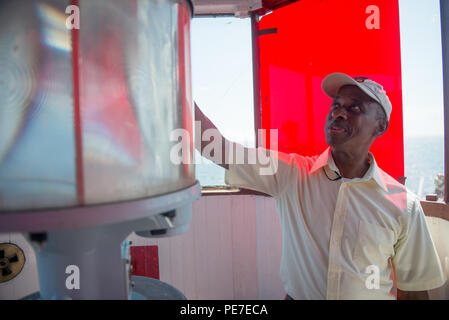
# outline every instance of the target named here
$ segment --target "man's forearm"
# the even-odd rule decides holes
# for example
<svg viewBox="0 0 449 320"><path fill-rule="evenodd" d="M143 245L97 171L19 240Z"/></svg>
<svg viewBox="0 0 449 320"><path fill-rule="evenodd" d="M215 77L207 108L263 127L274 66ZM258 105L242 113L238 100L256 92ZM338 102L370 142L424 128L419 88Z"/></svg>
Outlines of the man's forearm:
<svg viewBox="0 0 449 320"><path fill-rule="evenodd" d="M218 165L222 166L223 168L228 169L229 167L225 160L226 150L231 144L227 139L225 139L216 127L208 117L204 115L204 114L197 105L195 102L195 120L201 122L201 128L200 137L203 137L203 133L207 130L211 129L215 130L214 140L217 138L221 140L220 145L221 143L221 157L217 157L216 155L212 154L213 158L206 157L208 158ZM199 145L200 149L199 151L203 156L203 149L211 142L207 140L200 139L200 143ZM218 150L214 150L214 152Z"/></svg>

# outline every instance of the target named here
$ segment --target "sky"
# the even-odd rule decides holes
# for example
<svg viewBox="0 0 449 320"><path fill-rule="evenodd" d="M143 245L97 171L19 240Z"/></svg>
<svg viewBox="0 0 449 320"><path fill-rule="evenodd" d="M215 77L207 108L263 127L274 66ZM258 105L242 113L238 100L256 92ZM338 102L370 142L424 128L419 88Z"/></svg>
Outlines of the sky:
<svg viewBox="0 0 449 320"><path fill-rule="evenodd" d="M443 135L443 99L441 39L441 32L439 6L439 0L428 0L424 1L414 0L399 0L401 40L402 80L403 85L404 123L405 136L414 136Z"/></svg>
<svg viewBox="0 0 449 320"><path fill-rule="evenodd" d="M192 47L192 65L193 95L197 104L214 123L225 137L233 141L241 142L254 139L252 68L251 32L250 19L226 18L193 18L192 23L191 37Z"/></svg>
<svg viewBox="0 0 449 320"><path fill-rule="evenodd" d="M254 132L253 109L251 34L250 19L224 18L193 18L192 23L192 63L193 97L200 107L222 132L224 136L231 140L252 145ZM441 40L439 10L439 0L399 0L401 39L402 76L403 88L404 136L443 136L443 105Z"/></svg>

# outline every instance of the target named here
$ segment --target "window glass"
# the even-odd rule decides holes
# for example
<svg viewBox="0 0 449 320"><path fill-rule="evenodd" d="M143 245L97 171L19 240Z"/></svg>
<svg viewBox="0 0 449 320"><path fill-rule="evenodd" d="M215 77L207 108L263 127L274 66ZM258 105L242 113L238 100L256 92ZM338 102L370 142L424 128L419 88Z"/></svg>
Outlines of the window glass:
<svg viewBox="0 0 449 320"><path fill-rule="evenodd" d="M254 128L254 107L253 102L251 28L250 18L242 19L232 17L206 18L199 17L192 20L191 36L192 40L192 67L193 93L194 99L203 112L208 116L226 138L250 147L255 145ZM196 175L202 186L209 186L224 185L224 169L203 158L199 161L200 154L196 151L197 162L202 161L196 168Z"/></svg>
<svg viewBox="0 0 449 320"><path fill-rule="evenodd" d="M435 179L438 174L444 172L443 86L442 73L442 57L439 0L420 1L416 0L399 0L401 36L401 52L402 68L404 133L406 186L421 197L435 193Z"/></svg>

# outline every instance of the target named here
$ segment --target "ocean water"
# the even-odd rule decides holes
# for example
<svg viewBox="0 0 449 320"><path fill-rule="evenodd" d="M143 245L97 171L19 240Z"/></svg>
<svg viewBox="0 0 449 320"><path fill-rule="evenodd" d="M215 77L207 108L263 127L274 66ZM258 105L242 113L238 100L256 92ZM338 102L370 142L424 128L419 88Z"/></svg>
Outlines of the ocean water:
<svg viewBox="0 0 449 320"><path fill-rule="evenodd" d="M224 180L225 169L219 166L204 158L201 159L203 163L196 165L196 179L200 182L201 186L220 186L225 185L225 178ZM196 151L195 157L200 157L200 154Z"/></svg>
<svg viewBox="0 0 449 320"><path fill-rule="evenodd" d="M405 148L404 155L405 176L407 177L406 182L406 187L424 199L426 194L431 194L435 193L435 185L434 180L438 173L444 173L444 136L422 136L420 137L406 137L404 147Z"/></svg>
<svg viewBox="0 0 449 320"><path fill-rule="evenodd" d="M406 137L404 143L405 152L404 156L405 176L407 177L406 182L407 187L422 198L427 194L431 194L435 193L435 187L434 180L438 173L444 173L444 136L421 136L419 137ZM224 185L224 169L206 160L205 163L198 165L196 171L197 178L200 182L202 186L215 186Z"/></svg>

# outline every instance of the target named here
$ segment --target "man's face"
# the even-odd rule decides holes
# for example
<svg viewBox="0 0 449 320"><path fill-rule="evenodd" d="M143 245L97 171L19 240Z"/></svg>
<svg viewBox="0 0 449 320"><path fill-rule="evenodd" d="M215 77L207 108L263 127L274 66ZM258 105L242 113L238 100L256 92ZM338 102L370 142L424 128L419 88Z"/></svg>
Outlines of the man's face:
<svg viewBox="0 0 449 320"><path fill-rule="evenodd" d="M348 151L369 147L378 135L379 137L383 132L379 125L378 111L379 105L361 90L356 86L344 86L339 90L338 94L333 100L330 110L326 119L325 129L326 141L328 145L334 148L347 150Z"/></svg>

